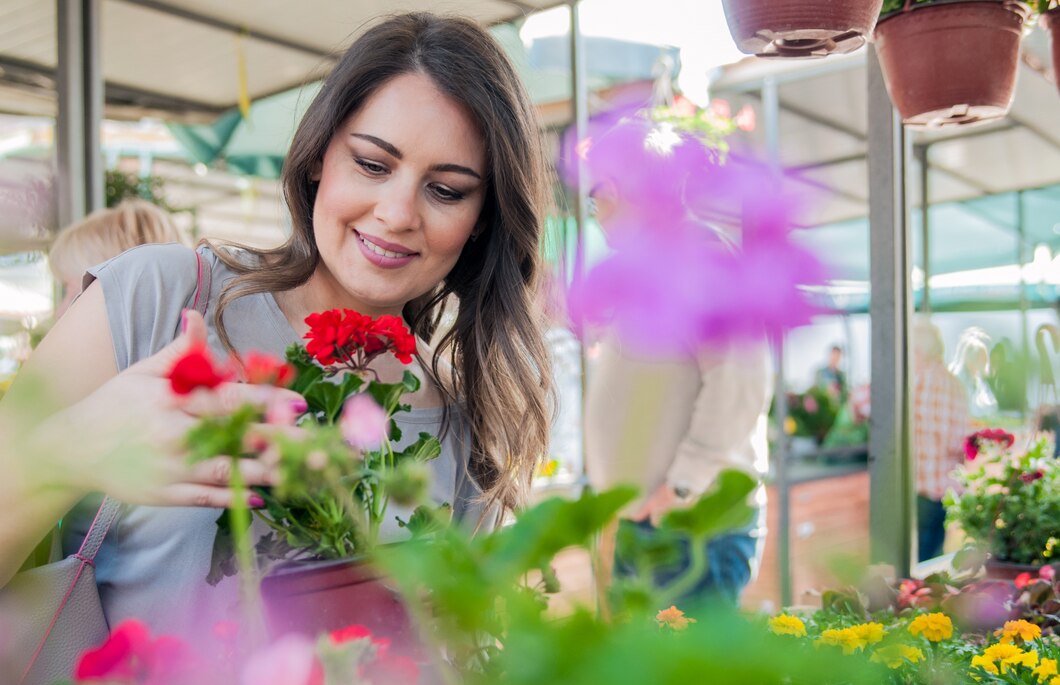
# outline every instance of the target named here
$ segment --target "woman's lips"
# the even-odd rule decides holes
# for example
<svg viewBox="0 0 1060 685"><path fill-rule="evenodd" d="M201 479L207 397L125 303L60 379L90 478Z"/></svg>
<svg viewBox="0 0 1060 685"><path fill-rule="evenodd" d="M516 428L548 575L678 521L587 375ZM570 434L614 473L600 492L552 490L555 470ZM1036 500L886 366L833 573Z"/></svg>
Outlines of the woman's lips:
<svg viewBox="0 0 1060 685"><path fill-rule="evenodd" d="M355 230L358 244L366 259L377 266L384 268L398 268L411 262L419 254L401 245L385 241L371 236L367 236Z"/></svg>

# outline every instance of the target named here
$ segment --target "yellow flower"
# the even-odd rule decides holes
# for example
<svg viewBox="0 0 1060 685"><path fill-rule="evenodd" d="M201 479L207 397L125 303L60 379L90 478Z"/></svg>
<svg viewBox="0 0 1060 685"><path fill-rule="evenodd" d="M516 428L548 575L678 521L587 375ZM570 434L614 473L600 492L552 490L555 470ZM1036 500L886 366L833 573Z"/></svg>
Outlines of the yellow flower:
<svg viewBox="0 0 1060 685"><path fill-rule="evenodd" d="M822 632L821 636L814 644L841 647L844 654L851 655L854 651L862 649L865 645L865 642L857 632L850 628L843 629L828 629Z"/></svg>
<svg viewBox="0 0 1060 685"><path fill-rule="evenodd" d="M1027 651L1001 660L1001 668L1002 672L1006 672L1009 667L1024 666L1030 668L1034 668L1038 663L1038 653L1035 651Z"/></svg>
<svg viewBox="0 0 1060 685"><path fill-rule="evenodd" d="M852 626L850 629L862 644L860 646L865 646L877 643L883 640L884 634L884 628L882 624L873 622Z"/></svg>
<svg viewBox="0 0 1060 685"><path fill-rule="evenodd" d="M791 435L795 433L797 426L795 420L789 416L785 418L784 425L784 430L786 434Z"/></svg>
<svg viewBox="0 0 1060 685"><path fill-rule="evenodd" d="M540 477L551 477L557 474L559 463L556 459L551 459L539 464L537 470L537 475Z"/></svg>
<svg viewBox="0 0 1060 685"><path fill-rule="evenodd" d="M690 623L695 623L696 620L685 616L683 611L676 608L676 605L669 608L658 612L655 618L660 627L668 627L675 631L682 631L686 629Z"/></svg>
<svg viewBox="0 0 1060 685"><path fill-rule="evenodd" d="M1060 685L1060 676L1055 676L1049 681L1049 685Z"/></svg>
<svg viewBox="0 0 1060 685"><path fill-rule="evenodd" d="M991 661L996 662L1016 656L1023 653L1023 650L1016 646L1008 643L1000 643L987 647L982 654Z"/></svg>
<svg viewBox="0 0 1060 685"><path fill-rule="evenodd" d="M972 668L978 668L995 675L999 674L999 671L993 660L983 655L976 655L972 657L971 664Z"/></svg>
<svg viewBox="0 0 1060 685"><path fill-rule="evenodd" d="M881 663L885 663L890 669L897 669L907 662L912 663L917 663L921 661L925 658L923 652L918 648L909 645L901 644L896 644L878 648L871 657L871 661Z"/></svg>
<svg viewBox="0 0 1060 685"><path fill-rule="evenodd" d="M938 642L952 637L953 631L953 627L951 619L943 613L938 612L917 616L909 626L910 633L915 636L923 635L927 639L932 642Z"/></svg>
<svg viewBox="0 0 1060 685"><path fill-rule="evenodd" d="M1006 621L1002 629L995 631L995 636L1000 637L1000 642L1005 643L1013 643L1017 637L1023 642L1027 642L1041 637L1041 631L1040 627L1025 620Z"/></svg>
<svg viewBox="0 0 1060 685"><path fill-rule="evenodd" d="M804 622L798 617L785 614L782 614L769 619L769 627L770 631L777 635L789 635L797 637L804 637L807 633Z"/></svg>
<svg viewBox="0 0 1060 685"><path fill-rule="evenodd" d="M1034 670L1033 675L1038 679L1039 683L1044 683L1051 676L1058 676L1058 667L1056 659L1043 658Z"/></svg>

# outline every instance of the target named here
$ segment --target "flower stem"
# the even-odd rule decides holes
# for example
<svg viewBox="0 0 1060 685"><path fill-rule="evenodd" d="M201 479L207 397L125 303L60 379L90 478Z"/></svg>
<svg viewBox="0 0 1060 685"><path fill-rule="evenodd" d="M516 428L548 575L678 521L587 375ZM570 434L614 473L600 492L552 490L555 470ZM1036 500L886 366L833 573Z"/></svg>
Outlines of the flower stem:
<svg viewBox="0 0 1060 685"><path fill-rule="evenodd" d="M247 501L248 493L242 475L238 457L233 457L230 480L230 486L233 493L233 500L230 510L232 535L240 570L239 577L241 596L241 605L247 627L245 647L249 650L261 646L265 642L264 625L264 615L259 592L259 580L251 543L251 516Z"/></svg>
<svg viewBox="0 0 1060 685"><path fill-rule="evenodd" d="M662 605L669 603L691 592L702 579L708 568L708 560L706 552L706 538L702 536L695 536L690 539L690 554L691 562L689 568L681 575L661 589Z"/></svg>

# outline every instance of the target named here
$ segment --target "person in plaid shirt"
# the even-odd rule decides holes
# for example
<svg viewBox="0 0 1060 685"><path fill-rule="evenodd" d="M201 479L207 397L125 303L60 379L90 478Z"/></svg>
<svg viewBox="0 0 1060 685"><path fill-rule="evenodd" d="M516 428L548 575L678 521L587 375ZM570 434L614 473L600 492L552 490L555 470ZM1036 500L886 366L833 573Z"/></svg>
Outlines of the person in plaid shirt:
<svg viewBox="0 0 1060 685"><path fill-rule="evenodd" d="M955 484L949 475L963 460L963 439L973 431L967 396L961 383L947 368L944 361L944 345L938 328L925 318L914 321L912 336L914 358L913 375L913 448L917 471L918 560L922 561L942 553L945 531L944 525L945 511L941 501L946 491Z"/></svg>

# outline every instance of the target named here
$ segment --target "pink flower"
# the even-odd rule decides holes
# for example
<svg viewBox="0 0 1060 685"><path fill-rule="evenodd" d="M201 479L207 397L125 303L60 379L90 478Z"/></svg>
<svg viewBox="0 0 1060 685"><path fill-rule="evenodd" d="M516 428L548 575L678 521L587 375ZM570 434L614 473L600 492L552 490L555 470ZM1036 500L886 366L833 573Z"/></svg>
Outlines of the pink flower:
<svg viewBox="0 0 1060 685"><path fill-rule="evenodd" d="M1056 572L1053 566L1045 565L1047 566L1042 566L1039 572L1039 577L1044 580L1048 582L1052 582L1055 578Z"/></svg>
<svg viewBox="0 0 1060 685"><path fill-rule="evenodd" d="M713 99L710 104L710 109L713 115L721 119L727 119L731 118L731 107L728 101L721 99Z"/></svg>
<svg viewBox="0 0 1060 685"><path fill-rule="evenodd" d="M389 420L385 410L368 395L363 393L357 393L346 401L340 421L340 427L345 438L349 444L361 450L375 450L388 436Z"/></svg>
<svg viewBox="0 0 1060 685"><path fill-rule="evenodd" d="M818 404L815 398L810 395L806 395L803 400L803 407L807 412L812 414L817 412L819 408Z"/></svg>
<svg viewBox="0 0 1060 685"><path fill-rule="evenodd" d="M316 657L314 642L308 638L294 633L282 637L271 645L251 655L241 670L240 685L321 685L323 681L323 670Z"/></svg>
<svg viewBox="0 0 1060 685"><path fill-rule="evenodd" d="M146 625L134 618L120 622L103 644L82 654L77 663L74 676L77 683L107 682L124 683L133 683L137 685L163 685L180 682L190 669L191 655L183 642L169 635L152 638Z"/></svg>
<svg viewBox="0 0 1060 685"><path fill-rule="evenodd" d="M745 105L736 115L735 120L737 127L741 130L747 132L755 131L756 125L756 114L753 108L749 105Z"/></svg>

